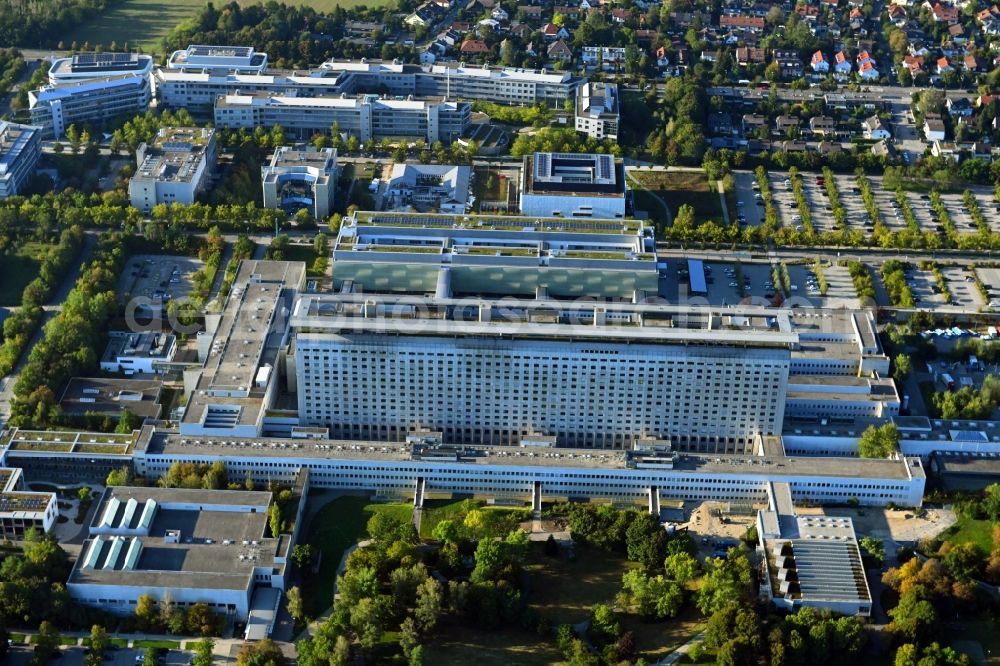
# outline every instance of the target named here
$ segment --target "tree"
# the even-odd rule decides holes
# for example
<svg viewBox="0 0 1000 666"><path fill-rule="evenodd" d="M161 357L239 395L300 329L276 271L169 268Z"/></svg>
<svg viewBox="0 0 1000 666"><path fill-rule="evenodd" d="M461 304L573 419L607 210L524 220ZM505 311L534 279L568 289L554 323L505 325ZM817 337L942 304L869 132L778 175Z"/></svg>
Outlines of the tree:
<svg viewBox="0 0 1000 666"><path fill-rule="evenodd" d="M103 660L104 654L110 644L110 640L105 630L102 626L94 624L91 629L89 652L84 662L89 666L99 666Z"/></svg>
<svg viewBox="0 0 1000 666"><path fill-rule="evenodd" d="M751 578L751 570L746 550L739 548L730 548L727 558L709 558L706 562L703 583L698 592L696 604L703 614L710 614L747 595Z"/></svg>
<svg viewBox="0 0 1000 666"><path fill-rule="evenodd" d="M153 596L148 593L144 593L138 597L136 607L135 614L141 628L145 631L150 631L154 628L159 617L156 602Z"/></svg>
<svg viewBox="0 0 1000 666"><path fill-rule="evenodd" d="M664 564L666 572L668 578L678 583L683 584L695 578L698 574L700 568L697 559L687 552L678 552L667 556Z"/></svg>
<svg viewBox="0 0 1000 666"><path fill-rule="evenodd" d="M882 540L871 536L866 536L859 539L859 544L878 565L881 566L885 559L885 548Z"/></svg>
<svg viewBox="0 0 1000 666"><path fill-rule="evenodd" d="M901 382L909 376L912 370L912 365L910 357L906 354L900 353L895 357L894 362L893 378L897 381Z"/></svg>
<svg viewBox="0 0 1000 666"><path fill-rule="evenodd" d="M288 611L295 621L302 623L306 622L306 617L304 609L304 604L299 586L292 586L286 593Z"/></svg>
<svg viewBox="0 0 1000 666"><path fill-rule="evenodd" d="M927 589L920 585L915 585L901 595L898 605L888 612L892 620L890 628L906 640L912 642L920 642L932 634L938 622L938 615L933 605L926 599Z"/></svg>
<svg viewBox="0 0 1000 666"><path fill-rule="evenodd" d="M296 544L293 549L292 554L292 561L297 569L303 570L311 566L314 556L314 547L310 544Z"/></svg>
<svg viewBox="0 0 1000 666"><path fill-rule="evenodd" d="M858 443L858 453L861 458L888 458L899 450L900 434L897 427L894 423L887 423L880 426L869 426L862 434Z"/></svg>
<svg viewBox="0 0 1000 666"><path fill-rule="evenodd" d="M591 611L590 636L593 641L599 646L606 645L616 640L621 631L621 626L614 613L611 607L606 604L595 604Z"/></svg>
<svg viewBox="0 0 1000 666"><path fill-rule="evenodd" d="M210 638L206 637L198 641L195 645L194 650L195 654L192 661L192 666L212 666L213 660L214 641Z"/></svg>
<svg viewBox="0 0 1000 666"><path fill-rule="evenodd" d="M272 503L268 510L268 521L272 537L277 538L283 530L283 522L280 508L277 503Z"/></svg>
<svg viewBox="0 0 1000 666"><path fill-rule="evenodd" d="M434 539L443 543L454 543L458 541L459 537L459 529L453 520L440 520L435 526L432 531L432 535Z"/></svg>
<svg viewBox="0 0 1000 666"><path fill-rule="evenodd" d="M443 602L443 588L440 582L433 578L428 577L417 589L416 602L416 607L414 611L414 617L420 630L425 633L431 631L436 624L441 613Z"/></svg>
<svg viewBox="0 0 1000 666"><path fill-rule="evenodd" d="M143 661L142 659L143 666L157 666L158 662L158 649L153 647L146 647L143 652Z"/></svg>
<svg viewBox="0 0 1000 666"><path fill-rule="evenodd" d="M197 603L188 608L186 619L187 627L188 631L192 634L203 636L210 636L219 633L220 625L220 618L210 608L206 603Z"/></svg>
<svg viewBox="0 0 1000 666"><path fill-rule="evenodd" d="M284 663L284 658L280 649L271 639L266 638L262 640L254 643L244 643L237 656L236 666L282 666Z"/></svg>

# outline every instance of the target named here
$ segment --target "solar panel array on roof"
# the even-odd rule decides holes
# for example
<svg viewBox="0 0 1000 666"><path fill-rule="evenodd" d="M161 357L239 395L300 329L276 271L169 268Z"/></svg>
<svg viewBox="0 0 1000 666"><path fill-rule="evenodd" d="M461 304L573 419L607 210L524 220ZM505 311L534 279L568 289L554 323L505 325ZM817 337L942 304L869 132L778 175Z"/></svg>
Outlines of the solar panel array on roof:
<svg viewBox="0 0 1000 666"><path fill-rule="evenodd" d="M12 493L8 494L0 495L0 512L15 511L41 511L45 509L49 501L49 497L43 494L23 493Z"/></svg>
<svg viewBox="0 0 1000 666"><path fill-rule="evenodd" d="M70 68L73 72L81 72L101 70L122 71L136 68L139 63L139 54L131 53L82 53L72 57Z"/></svg>
<svg viewBox="0 0 1000 666"><path fill-rule="evenodd" d="M962 430L950 430L950 436L952 441L957 442L988 442L989 438L986 433L982 431Z"/></svg>

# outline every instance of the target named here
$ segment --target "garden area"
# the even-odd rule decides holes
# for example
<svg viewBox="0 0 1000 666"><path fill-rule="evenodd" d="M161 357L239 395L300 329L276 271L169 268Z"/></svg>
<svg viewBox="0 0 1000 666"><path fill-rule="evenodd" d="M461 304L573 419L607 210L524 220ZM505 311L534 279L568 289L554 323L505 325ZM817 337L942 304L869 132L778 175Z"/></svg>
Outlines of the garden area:
<svg viewBox="0 0 1000 666"><path fill-rule="evenodd" d="M0 306L20 306L22 302L22 294L27 285L38 276L41 265L44 258L53 245L34 242L28 242L21 245L14 251L2 258L4 266L4 279L0 281Z"/></svg>
<svg viewBox="0 0 1000 666"><path fill-rule="evenodd" d="M720 199L706 173L698 171L654 171L630 170L629 177L636 183L650 193L644 196L652 195L653 199L663 200L670 209L672 216L676 216L680 206L687 204L693 207L695 212L695 224L700 224L711 220L721 224L724 219ZM637 194L637 205L639 205L641 189ZM650 214L655 217L655 210L649 210Z"/></svg>
<svg viewBox="0 0 1000 666"><path fill-rule="evenodd" d="M311 576L309 584L302 586L306 612L313 616L319 615L331 604L334 584L339 563L345 550L366 537L366 526L370 518L377 513L386 513L400 520L410 520L412 513L412 505L399 503L372 503L367 497L351 496L342 496L331 501L314 514L307 525L303 541L321 553L321 562L317 573Z"/></svg>

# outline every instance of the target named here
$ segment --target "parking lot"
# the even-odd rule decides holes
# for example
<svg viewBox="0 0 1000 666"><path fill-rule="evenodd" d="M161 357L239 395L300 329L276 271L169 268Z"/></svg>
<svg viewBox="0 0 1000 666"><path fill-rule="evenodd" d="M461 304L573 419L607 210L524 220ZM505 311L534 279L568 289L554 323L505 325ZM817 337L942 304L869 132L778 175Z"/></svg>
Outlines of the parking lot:
<svg viewBox="0 0 1000 666"><path fill-rule="evenodd" d="M935 277L931 271L920 270L915 268L906 272L907 282L913 295L914 305L921 307L925 307L945 304L945 299L936 282Z"/></svg>
<svg viewBox="0 0 1000 666"><path fill-rule="evenodd" d="M839 193L841 202L845 210L846 223L849 229L856 229L871 233L874 227L873 223L870 219L861 197L861 191L854 176L838 174L833 177Z"/></svg>
<svg viewBox="0 0 1000 666"><path fill-rule="evenodd" d="M1000 268L984 267L977 267L975 272L986 288L989 294L989 303L1000 303Z"/></svg>
<svg viewBox="0 0 1000 666"><path fill-rule="evenodd" d="M669 259L665 273L661 274L659 296L668 302L675 303L692 298L705 298L713 306L733 305L739 303L751 303L757 305L769 305L784 300L799 307L858 308L858 302L851 278L846 268L837 266L825 266L824 273L828 287L826 295L820 293L818 281L811 265L788 265L791 291L785 295L782 284L773 284L772 264L759 262L705 262L707 294L691 294L686 260Z"/></svg>
<svg viewBox="0 0 1000 666"><path fill-rule="evenodd" d="M978 309L985 304L972 278L971 273L967 268L956 266L943 266L939 268L952 295L952 306L968 309Z"/></svg>
<svg viewBox="0 0 1000 666"><path fill-rule="evenodd" d="M203 262L191 257L164 255L138 255L131 258L123 273L119 287L119 294L147 298L155 301L184 300L192 291L191 276L203 267Z"/></svg>
<svg viewBox="0 0 1000 666"><path fill-rule="evenodd" d="M741 226L758 226L762 224L764 219L764 206L755 204L757 191L753 189L756 181L753 172L734 172L735 190L737 205L737 217L741 212L745 218L745 222L740 222Z"/></svg>

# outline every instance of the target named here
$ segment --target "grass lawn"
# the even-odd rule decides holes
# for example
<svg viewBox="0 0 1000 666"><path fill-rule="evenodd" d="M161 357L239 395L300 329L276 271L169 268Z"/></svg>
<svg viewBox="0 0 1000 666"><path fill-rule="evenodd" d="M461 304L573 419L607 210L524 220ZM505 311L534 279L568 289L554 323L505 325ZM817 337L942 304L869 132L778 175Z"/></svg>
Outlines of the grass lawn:
<svg viewBox="0 0 1000 666"><path fill-rule="evenodd" d="M971 542L977 544L986 555L992 550L992 533L994 522L987 520L979 520L966 518L959 516L957 523L943 532L939 537L942 541L946 540L956 543Z"/></svg>
<svg viewBox="0 0 1000 666"><path fill-rule="evenodd" d="M15 633L11 633L9 636L9 640L13 641L16 644L21 644L25 643L25 634Z"/></svg>
<svg viewBox="0 0 1000 666"><path fill-rule="evenodd" d="M17 306L21 305L23 291L27 284L37 277L42 259L47 252L53 246L39 243L30 242L24 244L11 256L6 256L2 258L4 279L0 281L0 306Z"/></svg>
<svg viewBox="0 0 1000 666"><path fill-rule="evenodd" d="M560 663L563 658L552 640L544 640L536 634L513 629L496 630L490 631L462 626L442 628L425 647L425 663L437 666L467 666L472 663L478 666L507 666L513 664L521 666L538 666Z"/></svg>
<svg viewBox="0 0 1000 666"><path fill-rule="evenodd" d="M722 223L724 219L718 193L711 188L707 175L702 172L686 172L630 171L629 175L642 186L655 193L666 202L674 216L682 204L690 204L695 209L695 222L699 224L711 220Z"/></svg>
<svg viewBox="0 0 1000 666"><path fill-rule="evenodd" d="M367 497L345 496L333 500L313 516L307 528L305 541L322 552L320 571L301 586L307 613L315 617L332 603L332 592L340 559L347 548L367 536L366 525L371 516L377 512L387 512L403 520L410 520L412 515L412 505L399 503L371 503Z"/></svg>
<svg viewBox="0 0 1000 666"><path fill-rule="evenodd" d="M434 527L442 520L451 520L461 522L470 510L475 509L482 511L487 524L494 525L504 522L509 522L507 526L500 526L499 532L508 531L516 526L514 523L527 518L518 514L527 510L514 507L496 506L484 506L481 502L474 500L426 500L424 506L421 522L420 537L424 539L432 539Z"/></svg>
<svg viewBox="0 0 1000 666"><path fill-rule="evenodd" d="M180 649L180 641L160 640L148 640L138 639L133 641L133 648L155 648L172 650Z"/></svg>
<svg viewBox="0 0 1000 666"><path fill-rule="evenodd" d="M634 631L638 652L649 662L658 661L688 641L704 629L705 619L691 606L685 608L678 618L657 622L647 622L634 615L621 615L621 623L624 631ZM714 657L707 658L703 657L697 662L682 659L680 663L715 663Z"/></svg>
<svg viewBox="0 0 1000 666"><path fill-rule="evenodd" d="M542 553L542 544L538 544L532 552L527 568L530 574L528 604L555 625L566 623L575 624L589 617L591 607L598 603L610 603L620 590L623 572L637 565L628 562L620 555L577 545L575 559L571 561L560 558L549 558Z"/></svg>
<svg viewBox="0 0 1000 666"><path fill-rule="evenodd" d="M193 17L206 4L204 0L126 0L114 5L106 11L81 25L62 40L68 46L75 41L82 50L84 42L89 42L91 50L99 43L108 46L114 41L120 46L126 43L132 48L140 46L148 52L159 48L160 39L180 23Z"/></svg>

